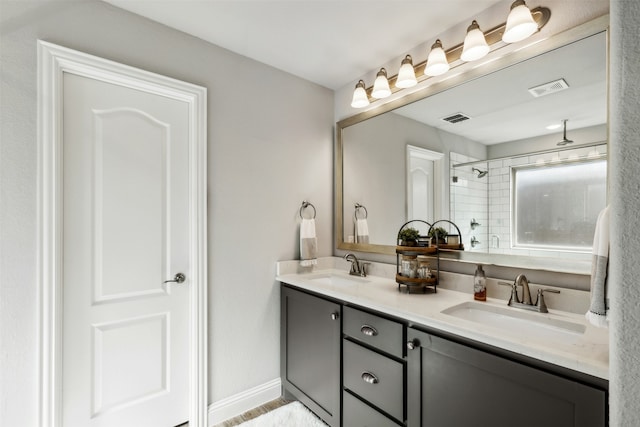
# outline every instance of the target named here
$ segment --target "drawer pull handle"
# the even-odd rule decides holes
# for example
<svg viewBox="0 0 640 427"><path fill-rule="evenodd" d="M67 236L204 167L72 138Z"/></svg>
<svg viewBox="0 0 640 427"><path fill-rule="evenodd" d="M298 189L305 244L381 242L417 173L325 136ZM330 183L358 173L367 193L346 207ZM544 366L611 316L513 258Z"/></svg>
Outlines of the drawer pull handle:
<svg viewBox="0 0 640 427"><path fill-rule="evenodd" d="M379 382L378 378L373 374L368 372L363 372L361 376L362 380L369 384L378 384Z"/></svg>
<svg viewBox="0 0 640 427"><path fill-rule="evenodd" d="M371 336L376 336L378 335L378 331L373 327L365 324L361 327L361 331L364 335Z"/></svg>
<svg viewBox="0 0 640 427"><path fill-rule="evenodd" d="M332 320L336 320L339 319L339 314L336 312L333 313L332 312L330 316Z"/></svg>

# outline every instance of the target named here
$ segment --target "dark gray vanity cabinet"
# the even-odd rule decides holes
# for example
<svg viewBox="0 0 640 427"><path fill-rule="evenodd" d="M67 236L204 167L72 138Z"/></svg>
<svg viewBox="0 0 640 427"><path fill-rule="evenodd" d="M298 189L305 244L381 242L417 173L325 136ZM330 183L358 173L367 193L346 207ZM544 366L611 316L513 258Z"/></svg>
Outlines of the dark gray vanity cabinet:
<svg viewBox="0 0 640 427"><path fill-rule="evenodd" d="M281 290L281 373L285 397L294 398L300 401L319 416L332 427L340 427L341 411L341 383L340 379L341 367L341 304L283 286Z"/></svg>
<svg viewBox="0 0 640 427"><path fill-rule="evenodd" d="M343 309L343 347L342 351L343 365L343 427L403 426L406 416L405 394L406 390L406 362L404 358L405 340L404 342L405 327L403 323L345 305Z"/></svg>
<svg viewBox="0 0 640 427"><path fill-rule="evenodd" d="M408 367L408 426L472 427L542 427L604 427L607 423L607 398L605 390L559 375L554 374L484 351L408 327L407 336L409 349L407 353Z"/></svg>
<svg viewBox="0 0 640 427"><path fill-rule="evenodd" d="M604 427L608 426L607 381L454 335L419 325L411 325L408 321L283 285L281 289L281 371L284 396L299 400L332 427L525 427Z"/></svg>

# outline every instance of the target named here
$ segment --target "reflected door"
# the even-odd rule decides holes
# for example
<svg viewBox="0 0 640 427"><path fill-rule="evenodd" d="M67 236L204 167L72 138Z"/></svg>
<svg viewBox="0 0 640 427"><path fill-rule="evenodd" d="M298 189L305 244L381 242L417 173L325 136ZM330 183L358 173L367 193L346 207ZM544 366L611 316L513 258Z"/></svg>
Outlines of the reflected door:
<svg viewBox="0 0 640 427"><path fill-rule="evenodd" d="M437 206L438 204L438 198L435 193L440 181L439 176L439 162L444 155L415 146L407 145L407 220L421 219L433 224L436 219L436 214L439 210Z"/></svg>
<svg viewBox="0 0 640 427"><path fill-rule="evenodd" d="M133 426L170 427L186 422L189 417L189 270L188 154L189 112L185 102L72 74L65 72L63 84L64 233L63 238L64 293L63 298L62 415L64 427ZM163 283L180 272L186 275L185 283Z"/></svg>
<svg viewBox="0 0 640 427"><path fill-rule="evenodd" d="M410 191L411 197L409 197L409 220L414 219L423 219L430 223L434 222L433 221L433 162L427 160L419 159L419 165L412 165L410 172Z"/></svg>

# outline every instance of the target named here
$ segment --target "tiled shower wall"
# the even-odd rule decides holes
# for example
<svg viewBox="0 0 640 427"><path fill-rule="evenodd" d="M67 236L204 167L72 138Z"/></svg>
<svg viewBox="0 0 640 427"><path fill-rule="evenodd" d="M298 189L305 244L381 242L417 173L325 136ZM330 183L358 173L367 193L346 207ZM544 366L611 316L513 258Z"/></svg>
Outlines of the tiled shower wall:
<svg viewBox="0 0 640 427"><path fill-rule="evenodd" d="M576 160L605 155L607 151L606 143L595 146L561 150L525 156L485 161L454 167L456 164L475 162L476 159L456 153L450 153L451 165L450 173L452 178L450 203L452 220L460 227L466 250L505 254L555 257L559 255L566 259L584 259L590 254L513 248L511 244L511 181L512 166L541 165L568 159ZM477 178L477 174L470 169L475 168L490 171L484 178ZM472 230L470 224L472 217L481 225ZM471 243L472 236L480 242L473 247ZM458 177L457 182L453 182L454 175Z"/></svg>
<svg viewBox="0 0 640 427"><path fill-rule="evenodd" d="M478 163L473 166L454 168L452 165L479 161L478 159L451 151L450 156L450 168L451 186L450 199L451 219L460 229L465 250L472 251L486 251L488 232L488 191L487 180L489 175L479 179L476 172L471 171L472 167L482 170L487 170L487 163ZM472 229L472 220L480 224ZM471 242L474 237L477 242L473 246Z"/></svg>

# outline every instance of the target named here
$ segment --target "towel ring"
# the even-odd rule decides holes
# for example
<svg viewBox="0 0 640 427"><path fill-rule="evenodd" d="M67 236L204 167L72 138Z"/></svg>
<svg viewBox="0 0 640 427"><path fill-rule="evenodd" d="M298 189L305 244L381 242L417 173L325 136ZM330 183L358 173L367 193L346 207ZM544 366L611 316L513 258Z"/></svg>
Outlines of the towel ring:
<svg viewBox="0 0 640 427"><path fill-rule="evenodd" d="M303 201L302 204L301 209L300 207L299 214L301 219L305 219L303 216L303 209L304 211L307 207L311 207L313 210L313 217L309 219L315 219L316 217L316 210L314 205L306 201Z"/></svg>
<svg viewBox="0 0 640 427"><path fill-rule="evenodd" d="M365 206L362 205L358 203L355 203L355 208L354 215L355 219L367 219L368 217L368 212ZM358 212L361 210L359 209L363 209L364 211L364 217L362 218L358 218Z"/></svg>

